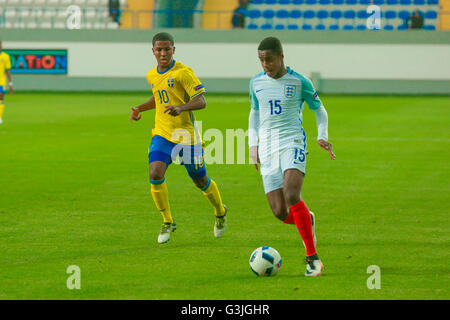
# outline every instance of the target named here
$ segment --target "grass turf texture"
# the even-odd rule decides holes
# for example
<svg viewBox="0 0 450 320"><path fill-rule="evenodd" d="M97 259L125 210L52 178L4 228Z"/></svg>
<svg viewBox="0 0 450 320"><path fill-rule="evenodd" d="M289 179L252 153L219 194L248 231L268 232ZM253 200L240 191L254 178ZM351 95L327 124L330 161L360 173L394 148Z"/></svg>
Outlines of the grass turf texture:
<svg viewBox="0 0 450 320"><path fill-rule="evenodd" d="M153 110L145 113L142 120L131 125L128 121L130 106L144 102L149 96L142 94L17 93L6 97L5 123L0 127L0 299L449 299L449 191L449 97L321 96L330 118L329 133L338 159L334 162L315 144L316 128L314 113L306 108L303 114L309 150L307 170L302 196L316 216L319 254L325 265L323 277L304 278L304 249L295 227L283 224L273 217L263 191L261 178L252 165L207 165L208 173L217 183L229 211L228 230L222 239L213 238L213 211L201 192L194 187L183 167L171 165L166 176L173 215L178 226L169 243L160 246L156 241L162 220L152 201L148 180L147 149L154 120ZM249 105L247 97L240 95L215 96L207 94L208 108L195 113L197 120L203 120L203 129L247 128ZM272 278L255 278L248 265L249 255L257 246L270 245L281 253L283 264L279 274ZM68 290L66 269L70 264L81 267L81 290ZM381 269L381 290L368 290L366 268L377 264Z"/></svg>

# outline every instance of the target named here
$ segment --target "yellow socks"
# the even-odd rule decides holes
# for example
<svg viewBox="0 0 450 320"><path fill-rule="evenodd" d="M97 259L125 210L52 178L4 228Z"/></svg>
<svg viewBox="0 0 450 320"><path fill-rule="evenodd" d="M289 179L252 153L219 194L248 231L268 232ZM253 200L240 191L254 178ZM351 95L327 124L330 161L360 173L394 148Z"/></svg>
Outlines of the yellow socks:
<svg viewBox="0 0 450 320"><path fill-rule="evenodd" d="M215 216L223 216L225 213L225 209L223 205L219 190L215 182L210 178L208 178L208 182L206 186L202 189L203 193L208 200L214 208L215 210Z"/></svg>
<svg viewBox="0 0 450 320"><path fill-rule="evenodd" d="M165 182L165 178L159 180L151 180L150 178L152 196L156 206L160 212L162 216L165 223L173 223L173 219L171 215L168 194L168 190L167 186Z"/></svg>
<svg viewBox="0 0 450 320"><path fill-rule="evenodd" d="M160 212L163 218L164 223L173 223L173 219L171 215L170 205L169 204L168 189L164 178L160 180L150 180L151 186L151 190L152 196L156 206ZM212 179L208 178L208 182L206 186L202 189L203 193L208 200L214 208L215 212L215 216L223 216L225 213L225 209L221 198L220 193L216 184Z"/></svg>
<svg viewBox="0 0 450 320"><path fill-rule="evenodd" d="M0 100L0 119L2 119L3 114L5 106L3 100Z"/></svg>

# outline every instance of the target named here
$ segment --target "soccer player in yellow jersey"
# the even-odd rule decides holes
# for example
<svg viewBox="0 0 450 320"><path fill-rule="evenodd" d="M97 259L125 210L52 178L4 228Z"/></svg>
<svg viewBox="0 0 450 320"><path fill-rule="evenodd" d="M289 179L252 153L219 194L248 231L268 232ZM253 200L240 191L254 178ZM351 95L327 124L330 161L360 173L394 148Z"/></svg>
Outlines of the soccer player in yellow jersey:
<svg viewBox="0 0 450 320"><path fill-rule="evenodd" d="M11 74L9 70L11 67L10 56L6 53L2 51L2 43L0 40L0 124L4 123L2 118L5 106L4 101L4 96L6 92L6 85L8 79L9 89L12 95L14 91Z"/></svg>
<svg viewBox="0 0 450 320"><path fill-rule="evenodd" d="M169 202L168 191L165 180L165 173L169 165L178 157L196 186L200 189L214 208L215 215L214 236L218 238L224 235L226 227L226 217L227 209L222 201L217 185L207 174L203 157L203 148L200 134L196 126L193 111L205 108L207 104L203 95L206 90L191 68L172 58L175 50L173 37L167 33L158 33L153 38L153 52L157 61L157 67L147 72L147 80L153 92L153 97L146 102L136 107L131 108L130 122L141 119L141 112L156 108L155 119L155 126L152 131L152 138L149 150L149 172L152 197L163 218L163 224L158 239L158 243L166 243L170 238L170 233L176 230L176 224L172 217Z"/></svg>

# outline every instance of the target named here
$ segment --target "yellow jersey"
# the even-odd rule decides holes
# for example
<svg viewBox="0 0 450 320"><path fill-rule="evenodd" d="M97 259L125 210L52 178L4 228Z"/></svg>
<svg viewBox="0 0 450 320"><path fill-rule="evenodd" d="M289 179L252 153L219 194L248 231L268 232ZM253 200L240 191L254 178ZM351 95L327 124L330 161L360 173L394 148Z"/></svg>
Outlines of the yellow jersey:
<svg viewBox="0 0 450 320"><path fill-rule="evenodd" d="M6 86L7 83L6 70L9 70L11 67L10 55L2 51L0 54L0 86Z"/></svg>
<svg viewBox="0 0 450 320"><path fill-rule="evenodd" d="M186 112L182 112L177 116L172 116L165 112L165 106L172 106L181 105L186 103L195 97L206 92L206 90L191 68L179 62L174 60L171 66L166 71L160 72L157 66L148 72L146 78L151 87L156 102L155 126L152 130L152 136L157 135L161 136L170 141L176 143L191 145L202 143L200 133L195 123L195 119L192 111Z"/></svg>

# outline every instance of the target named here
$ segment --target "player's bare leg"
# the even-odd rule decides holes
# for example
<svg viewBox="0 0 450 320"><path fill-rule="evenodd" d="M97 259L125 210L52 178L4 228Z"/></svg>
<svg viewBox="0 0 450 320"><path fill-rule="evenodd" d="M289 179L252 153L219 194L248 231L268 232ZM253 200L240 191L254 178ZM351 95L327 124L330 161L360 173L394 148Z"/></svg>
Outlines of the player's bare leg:
<svg viewBox="0 0 450 320"><path fill-rule="evenodd" d="M223 204L221 198L220 193L216 184L212 179L206 175L202 178L198 179L193 179L194 184L202 191L205 196L214 208L215 216L216 218L214 226L214 235L217 239L223 236L225 232L227 223L226 219L227 209L226 205Z"/></svg>
<svg viewBox="0 0 450 320"><path fill-rule="evenodd" d="M4 109L5 107L3 99L4 99L4 95L3 92L0 92L0 124L4 123L3 122L2 118Z"/></svg>
<svg viewBox="0 0 450 320"><path fill-rule="evenodd" d="M267 193L266 195L270 206L272 211L276 218L277 218L282 221L285 221L288 217L288 210L285 199L284 193L282 188L275 190Z"/></svg>
<svg viewBox="0 0 450 320"><path fill-rule="evenodd" d="M172 218L170 208L168 196L168 191L164 176L167 169L166 163L162 161L152 161L149 166L149 174L151 186L151 190L152 196L156 206L160 212L163 218L163 223L158 239L158 243L167 243L170 239L170 232L176 231L176 224Z"/></svg>
<svg viewBox="0 0 450 320"><path fill-rule="evenodd" d="M304 173L296 169L289 169L284 172L284 180L283 191L289 210L289 215L294 222L301 236L306 249L306 261L307 263L305 276L318 276L322 273L323 265L317 254L315 246L312 220L312 216L304 201L301 200L300 195L304 177Z"/></svg>
<svg viewBox="0 0 450 320"><path fill-rule="evenodd" d="M283 188L281 188L270 192L266 194L269 204L273 213L275 217L287 224L295 224L293 217L289 216L289 207L286 202L285 194ZM314 216L313 212L310 212L313 231L314 243L316 243ZM293 201L296 201L295 194L295 190L291 196ZM299 200L294 203L299 203L300 199ZM290 192L293 189L289 189Z"/></svg>

